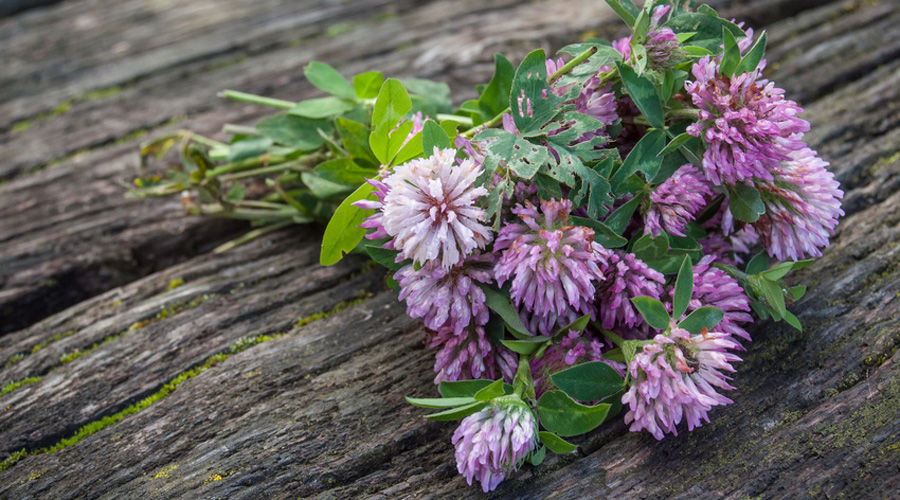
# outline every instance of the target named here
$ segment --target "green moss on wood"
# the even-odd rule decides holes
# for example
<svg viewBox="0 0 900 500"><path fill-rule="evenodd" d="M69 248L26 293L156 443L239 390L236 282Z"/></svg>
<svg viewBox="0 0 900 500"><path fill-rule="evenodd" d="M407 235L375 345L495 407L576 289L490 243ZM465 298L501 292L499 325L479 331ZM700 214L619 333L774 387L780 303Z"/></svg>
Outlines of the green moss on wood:
<svg viewBox="0 0 900 500"><path fill-rule="evenodd" d="M5 385L0 391L0 397L1 397L13 391L22 386L40 381L43 377L29 377L22 380L11 382Z"/></svg>

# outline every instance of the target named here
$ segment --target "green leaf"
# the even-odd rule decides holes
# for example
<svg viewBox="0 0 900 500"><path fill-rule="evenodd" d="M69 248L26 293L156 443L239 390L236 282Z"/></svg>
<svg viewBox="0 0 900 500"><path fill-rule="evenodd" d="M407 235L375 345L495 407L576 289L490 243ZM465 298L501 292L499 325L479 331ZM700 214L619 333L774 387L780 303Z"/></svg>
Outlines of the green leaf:
<svg viewBox="0 0 900 500"><path fill-rule="evenodd" d="M802 285L798 285L790 288L789 291L791 295L793 301L797 301L801 299L806 293L807 287Z"/></svg>
<svg viewBox="0 0 900 500"><path fill-rule="evenodd" d="M380 163L384 165L390 165L401 147L406 136L401 136L400 132L404 132L409 133L414 125L412 122L405 122L392 131L388 130L386 126L372 132L369 137L369 144L374 154Z"/></svg>
<svg viewBox="0 0 900 500"><path fill-rule="evenodd" d="M480 285L486 296L485 304L502 318L506 324L508 329L519 338L530 338L531 335L519 316L515 307L512 303L508 295L488 285Z"/></svg>
<svg viewBox="0 0 900 500"><path fill-rule="evenodd" d="M588 406L578 403L561 391L548 391L542 395L538 403L537 408L542 426L552 432L564 437L577 435L585 433L599 426L605 419L609 410L610 404L600 404L593 406Z"/></svg>
<svg viewBox="0 0 900 500"><path fill-rule="evenodd" d="M570 223L592 229L594 232L594 241L606 248L617 248L624 247L628 240L618 234L609 227L603 223L592 219L574 216L569 216Z"/></svg>
<svg viewBox="0 0 900 500"><path fill-rule="evenodd" d="M658 237L653 237L651 233L641 237L633 244L632 251L637 257L645 262L662 259L668 254L669 244L668 238L665 233L661 233Z"/></svg>
<svg viewBox="0 0 900 500"><path fill-rule="evenodd" d="M639 195L634 197L613 212L606 221L606 225L616 234L620 235L623 234L635 211L642 201L643 201L644 197Z"/></svg>
<svg viewBox="0 0 900 500"><path fill-rule="evenodd" d="M700 334L703 327L711 329L717 325L722 319L724 314L722 310L709 306L703 306L693 311L683 320L679 323L679 327L684 329L693 334Z"/></svg>
<svg viewBox="0 0 900 500"><path fill-rule="evenodd" d="M670 318L668 312L662 302L651 297L643 296L631 298L632 302L650 326L660 330L666 330L669 326Z"/></svg>
<svg viewBox="0 0 900 500"><path fill-rule="evenodd" d="M370 163L374 166L378 166L378 159L376 158L369 145L369 127L362 123L340 117L335 120L337 130L341 137L344 148L356 161L362 161Z"/></svg>
<svg viewBox="0 0 900 500"><path fill-rule="evenodd" d="M792 271L801 269L806 267L810 265L816 261L813 259L804 259L806 260L802 260L794 262L791 269Z"/></svg>
<svg viewBox="0 0 900 500"><path fill-rule="evenodd" d="M528 54L517 69L513 81L508 104L515 123L522 136L527 137L540 133L541 127L555 117L560 111L559 107L565 99L552 93L547 82L546 57L542 48Z"/></svg>
<svg viewBox="0 0 900 500"><path fill-rule="evenodd" d="M324 199L347 193L357 187L360 183L350 184L337 183L326 179L312 172L301 172L301 179L302 181L316 197Z"/></svg>
<svg viewBox="0 0 900 500"><path fill-rule="evenodd" d="M755 255L748 263L745 269L745 274L758 274L764 271L768 268L769 263L769 259L766 253L764 251Z"/></svg>
<svg viewBox="0 0 900 500"><path fill-rule="evenodd" d="M353 85L356 95L360 99L368 99L377 97L384 80L382 73L373 71L364 73L354 76L353 81Z"/></svg>
<svg viewBox="0 0 900 500"><path fill-rule="evenodd" d="M376 177L378 173L378 169L366 168L362 167L349 158L336 158L321 163L316 166L314 170L318 176L330 182L348 185L355 187L363 183L368 179Z"/></svg>
<svg viewBox="0 0 900 500"><path fill-rule="evenodd" d="M683 46L682 48L688 55L699 58L709 55L710 56L714 55L713 52L705 48L696 46Z"/></svg>
<svg viewBox="0 0 900 500"><path fill-rule="evenodd" d="M490 139L494 139L487 144L486 149L492 154L506 161L510 169L519 177L526 180L533 178L550 157L549 153L546 147L531 142L521 136L497 129L486 129L474 138L478 141L484 141Z"/></svg>
<svg viewBox="0 0 900 500"><path fill-rule="evenodd" d="M694 136L692 136L686 132L680 134L672 139L658 155L662 157L674 152Z"/></svg>
<svg viewBox="0 0 900 500"><path fill-rule="evenodd" d="M408 161L414 158L422 156L423 152L421 137L421 131L410 137L409 135L414 125L412 121L408 121L401 124L396 131L391 133L389 141L389 156L392 156L391 165L399 165ZM410 126L406 127L407 122ZM393 152L396 147L397 151ZM433 153L429 152L429 156Z"/></svg>
<svg viewBox="0 0 900 500"><path fill-rule="evenodd" d="M388 79L382 85L373 109L372 122L372 126L373 130L380 130L386 128L388 132L401 121L404 116L410 111L412 106L410 97L407 91L399 81L395 79Z"/></svg>
<svg viewBox="0 0 900 500"><path fill-rule="evenodd" d="M635 23L635 14L631 12L618 0L606 0L607 3L616 13L629 27L633 27Z"/></svg>
<svg viewBox="0 0 900 500"><path fill-rule="evenodd" d="M386 249L378 245L365 245L365 249L367 253L374 261L390 270L394 271L398 270L408 264L411 261L396 262L396 258L399 253L397 250L392 250Z"/></svg>
<svg viewBox="0 0 900 500"><path fill-rule="evenodd" d="M779 315L781 315L775 319L779 321L781 317L784 317L787 311L785 301L783 288L778 283L764 279L760 281L763 297L768 307Z"/></svg>
<svg viewBox="0 0 900 500"><path fill-rule="evenodd" d="M306 151L311 151L320 148L324 141L318 131L330 132L332 128L331 124L326 120L314 120L284 113L280 113L264 119L257 123L256 128L259 133L271 139L277 143Z"/></svg>
<svg viewBox="0 0 900 500"><path fill-rule="evenodd" d="M720 72L727 77L733 76L735 71L740 64L741 60L740 50L735 35L729 30L723 27L724 55L720 65Z"/></svg>
<svg viewBox="0 0 900 500"><path fill-rule="evenodd" d="M655 128L664 128L665 122L662 104L654 83L644 76L640 76L629 66L620 62L616 62L625 87L635 104L651 125Z"/></svg>
<svg viewBox="0 0 900 500"><path fill-rule="evenodd" d="M232 203L236 203L240 201L244 198L245 188L242 184L236 183L231 186L226 195L226 200Z"/></svg>
<svg viewBox="0 0 900 500"><path fill-rule="evenodd" d="M411 404L419 407L436 409L437 408L451 408L469 405L476 401L473 397L434 398L417 398L405 397L406 401Z"/></svg>
<svg viewBox="0 0 900 500"><path fill-rule="evenodd" d="M643 171L649 179L653 178L661 166L663 159L660 155L665 146L665 133L657 128L647 132L639 141L628 155L622 165L611 178L610 183L614 192L620 193L622 183L637 171Z"/></svg>
<svg viewBox="0 0 900 500"><path fill-rule="evenodd" d="M453 147L449 137L445 131L435 122L431 120L426 120L422 132L422 148L424 153L431 155L436 147L441 150Z"/></svg>
<svg viewBox="0 0 900 500"><path fill-rule="evenodd" d="M526 458L526 461L530 464L536 467L540 465L546 457L547 447L545 446L541 446L529 453Z"/></svg>
<svg viewBox="0 0 900 500"><path fill-rule="evenodd" d="M427 115L433 116L439 113L449 113L451 110L451 99L449 86L445 83L425 79L411 78L399 80L403 86L407 89L412 99L412 111L421 111Z"/></svg>
<svg viewBox="0 0 900 500"><path fill-rule="evenodd" d="M755 187L739 184L729 189L729 209L736 219L745 222L756 222L766 209L758 191Z"/></svg>
<svg viewBox="0 0 900 500"><path fill-rule="evenodd" d="M649 5L645 4L645 8L640 11L636 17L633 27L633 35L631 39L630 44L633 50L644 43L650 27L650 21L651 15L649 11ZM646 64L646 57L644 57L645 61Z"/></svg>
<svg viewBox="0 0 900 500"><path fill-rule="evenodd" d="M674 290L673 309L673 318L680 318L686 311L692 296L694 279L691 260L689 256L685 256L676 279Z"/></svg>
<svg viewBox="0 0 900 500"><path fill-rule="evenodd" d="M273 139L266 137L252 137L239 140L231 144L227 158L227 162L235 162L246 159L260 156L268 152L268 150L273 144Z"/></svg>
<svg viewBox="0 0 900 500"><path fill-rule="evenodd" d="M318 61L311 61L304 69L304 73L307 79L316 87L324 91L337 96L355 99L357 96L353 86L339 72L329 65Z"/></svg>
<svg viewBox="0 0 900 500"><path fill-rule="evenodd" d="M495 71L490 81L485 87L477 101L469 101L472 105L472 110L477 116L473 117L474 125L478 125L500 114L508 108L510 91L515 73L515 68L509 60L501 54L494 54Z"/></svg>
<svg viewBox="0 0 900 500"><path fill-rule="evenodd" d="M363 210L351 205L355 202L369 198L375 188L366 182L347 197L339 206L330 220L325 230L320 257L320 264L324 266L330 266L340 261L344 255L354 249L366 233L366 229L358 227L360 223L374 212L373 210Z"/></svg>
<svg viewBox="0 0 900 500"><path fill-rule="evenodd" d="M470 397L474 398L475 394L482 389L494 383L494 381L485 379L477 379L475 380L464 380L451 382L449 381L444 381L439 384L439 391L442 396L446 398L455 397ZM513 391L512 385L504 384L504 394L511 394Z"/></svg>
<svg viewBox="0 0 900 500"><path fill-rule="evenodd" d="M664 104L668 103L674 90L675 76L674 70L669 69L664 73L663 78L661 89L661 97Z"/></svg>
<svg viewBox="0 0 900 500"><path fill-rule="evenodd" d="M709 13L698 13L678 14L662 25L672 29L675 33L694 32L695 34L691 39L691 46L696 46L716 54L721 51L723 27L727 29L736 37L742 37L746 36L742 29L733 23ZM683 47L690 53L690 47Z"/></svg>
<svg viewBox="0 0 900 500"><path fill-rule="evenodd" d="M552 339L543 335L526 339L516 340L504 340L500 342L509 349L517 353L524 355L531 355Z"/></svg>
<svg viewBox="0 0 900 500"><path fill-rule="evenodd" d="M502 379L500 379L479 390L474 396L475 400L480 401L489 401L497 397L504 395L504 384Z"/></svg>
<svg viewBox="0 0 900 500"><path fill-rule="evenodd" d="M760 273L763 277L767 279L772 281L776 281L784 277L787 273L791 271L794 264L793 262L783 262L771 268Z"/></svg>
<svg viewBox="0 0 900 500"><path fill-rule="evenodd" d="M332 96L305 100L298 103L288 111L289 114L309 118L330 118L338 116L351 110L355 107L356 102L341 97Z"/></svg>
<svg viewBox="0 0 900 500"><path fill-rule="evenodd" d="M601 361L591 361L593 362L582 363L560 371L551 375L551 380L553 384L574 399L582 401L591 401L600 400L624 389L624 379L612 367Z"/></svg>
<svg viewBox="0 0 900 500"><path fill-rule="evenodd" d="M477 402L477 401L468 405L449 409L442 412L427 415L426 418L436 421L447 421L458 420L481 410L487 403L485 402Z"/></svg>
<svg viewBox="0 0 900 500"><path fill-rule="evenodd" d="M573 452L577 449L577 446L565 440L553 433L545 431L539 431L539 437L542 443L551 451L558 454L567 454Z"/></svg>
<svg viewBox="0 0 900 500"><path fill-rule="evenodd" d="M802 325L798 318L794 314L789 311L785 311L784 318L785 321L797 330L802 332Z"/></svg>
<svg viewBox="0 0 900 500"><path fill-rule="evenodd" d="M748 73L754 71L758 66L764 55L767 39L767 35L764 31L755 43L741 61L734 73L739 74Z"/></svg>
<svg viewBox="0 0 900 500"><path fill-rule="evenodd" d="M586 314L566 325L562 327L557 328L551 335L552 338L559 338L559 336L568 334L570 331L581 332L585 329L590 322L591 318L591 314Z"/></svg>

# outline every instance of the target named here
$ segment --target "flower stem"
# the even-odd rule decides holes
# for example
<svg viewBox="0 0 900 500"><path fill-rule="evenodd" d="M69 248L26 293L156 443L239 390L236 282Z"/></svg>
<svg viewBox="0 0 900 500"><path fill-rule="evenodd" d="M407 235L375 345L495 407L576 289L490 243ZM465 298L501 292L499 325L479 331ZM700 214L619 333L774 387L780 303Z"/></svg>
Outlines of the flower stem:
<svg viewBox="0 0 900 500"><path fill-rule="evenodd" d="M687 118L695 120L699 120L699 109L687 108L677 109L669 110L666 114L666 118Z"/></svg>
<svg viewBox="0 0 900 500"><path fill-rule="evenodd" d="M245 126L233 124L225 124L223 128L223 133L231 135L261 136L262 135L256 128L252 127Z"/></svg>
<svg viewBox="0 0 900 500"><path fill-rule="evenodd" d="M226 90L218 94L221 97L249 103L257 104L284 109L290 109L297 105L295 102L265 97L247 93L231 90Z"/></svg>
<svg viewBox="0 0 900 500"><path fill-rule="evenodd" d="M213 253L218 254L249 242L257 238L293 224L293 220L287 220L265 226L251 231L239 237L229 241L213 249Z"/></svg>
<svg viewBox="0 0 900 500"><path fill-rule="evenodd" d="M552 85L555 82L561 77L572 70L576 66L580 64L597 52L596 46L593 46L579 54L548 77L547 82Z"/></svg>
<svg viewBox="0 0 900 500"><path fill-rule="evenodd" d="M267 166L276 165L287 162L287 157L265 154L260 156L246 159L222 165L208 171L205 178L214 178L222 175L245 170L258 166Z"/></svg>

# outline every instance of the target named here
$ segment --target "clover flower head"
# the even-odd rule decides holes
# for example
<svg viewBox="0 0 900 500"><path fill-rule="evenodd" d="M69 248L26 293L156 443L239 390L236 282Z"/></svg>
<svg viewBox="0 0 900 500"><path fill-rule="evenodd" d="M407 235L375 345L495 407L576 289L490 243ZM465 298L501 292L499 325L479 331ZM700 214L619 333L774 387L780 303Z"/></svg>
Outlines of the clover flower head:
<svg viewBox="0 0 900 500"><path fill-rule="evenodd" d="M591 303L596 290L594 283L604 279L599 266L605 263L608 251L593 240L593 229L568 224L568 218L573 204L568 200L542 200L539 208L528 201L512 210L519 220L508 223L501 228L495 241L494 250L502 252L495 268L495 277L500 285L511 279L511 296L515 304L539 316L557 315L565 317L570 311L591 312Z"/></svg>
<svg viewBox="0 0 900 500"><path fill-rule="evenodd" d="M644 218L645 222L644 233L658 236L663 232L674 235L684 237L684 229L688 222L694 220L712 196L711 186L696 167L688 164L678 169L675 173L656 188L650 195L651 205Z"/></svg>
<svg viewBox="0 0 900 500"><path fill-rule="evenodd" d="M475 185L475 181L482 172L481 167L468 157L457 165L455 160L456 150L452 149L441 150L435 147L433 156L423 159L416 159L399 166L383 181L389 188L383 202L381 222L386 233L393 238L393 247L399 251L398 262L407 259L422 265L431 260L439 261L440 267L449 268L459 263L477 248L482 249L491 241L492 233L482 222L485 216L485 210L477 205L478 200L488 192L484 187Z"/></svg>
<svg viewBox="0 0 900 500"><path fill-rule="evenodd" d="M844 213L841 207L842 191L833 174L826 169L828 163L817 157L815 152L808 148L790 152L790 158L775 169L773 182L757 183L767 210L752 226L770 255L780 260L801 260L804 256L817 257L822 256L821 249L829 245L829 237L833 234L839 218Z"/></svg>
<svg viewBox="0 0 900 500"><path fill-rule="evenodd" d="M730 77L721 74L718 63L707 55L692 66L693 81L686 82L686 88L693 104L699 108L699 121L690 125L686 132L704 140L708 146L702 160L705 175L715 185L725 184L732 185L756 179L770 181L774 180L772 172L783 162L791 159L790 152L806 147L800 138L809 128L809 123L797 116L803 110L794 102L783 98L784 91L760 77L762 66L748 73L737 74Z"/></svg>
<svg viewBox="0 0 900 500"><path fill-rule="evenodd" d="M466 477L469 486L475 480L479 481L484 492L493 491L508 474L517 470L537 444L537 421L532 411L516 396L514 400L500 402L496 400L480 411L466 417L454 433L452 441L456 449L455 455L459 472Z"/></svg>
<svg viewBox="0 0 900 500"><path fill-rule="evenodd" d="M600 269L606 280L599 286L596 298L603 329L612 329L618 326L633 328L644 323L643 317L637 311L631 301L634 297L647 296L659 299L664 291L663 286L665 279L661 273L651 268L632 253L611 252L605 264Z"/></svg>
<svg viewBox="0 0 900 500"><path fill-rule="evenodd" d="M503 347L495 346L487 337L482 326L467 329L459 334L446 329L430 334L426 342L429 348L438 348L435 360L434 370L436 374L434 381L435 385L445 381L454 381L487 378L493 379L502 378L508 382L512 382L518 361L515 353Z"/></svg>
<svg viewBox="0 0 900 500"><path fill-rule="evenodd" d="M730 399L718 393L716 389L729 390L734 388L727 382L731 379L721 372L735 372L731 363L742 359L727 351L738 348L737 343L726 333L705 331L693 336L673 323L669 335L659 334L651 341L644 344L642 350L635 355L628 368L632 380L629 389L622 398L622 403L630 406L624 421L634 433L645 429L660 441L666 432L677 435L677 424L686 419L689 430L701 426L704 419L709 423L708 413L713 407L733 403Z"/></svg>
<svg viewBox="0 0 900 500"><path fill-rule="evenodd" d="M458 265L446 269L431 260L419 269L411 263L397 271L394 277L398 282L400 287L399 299L407 302L407 314L413 318L423 318L427 328L437 331L446 329L459 336L470 324L481 326L487 323L489 315L484 292L477 284L492 282L492 254L472 255Z"/></svg>

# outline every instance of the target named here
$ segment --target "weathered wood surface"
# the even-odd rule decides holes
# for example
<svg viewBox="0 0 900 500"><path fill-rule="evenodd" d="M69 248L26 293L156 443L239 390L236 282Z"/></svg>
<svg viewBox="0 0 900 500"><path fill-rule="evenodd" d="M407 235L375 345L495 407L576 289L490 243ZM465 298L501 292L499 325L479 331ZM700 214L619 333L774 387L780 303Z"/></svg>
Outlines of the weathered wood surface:
<svg viewBox="0 0 900 500"><path fill-rule="evenodd" d="M227 87L292 99L311 94L300 69L311 59L327 60L347 73L379 68L392 75L442 78L463 95L489 75L491 52L503 51L519 57L535 46L554 47L589 32L614 33L619 29L601 2L585 0L522 4L511 1L360 2L160 2L72 0L1 20L0 176L10 179L0 190L0 384L43 377L0 397L0 459L17 450L46 448L160 390L192 367L207 368L149 406L60 451L25 457L0 474L0 498L339 498L470 497L482 495L456 475L450 441L453 425L428 422L401 397L432 394L432 354L422 345L423 330L381 286L383 274L355 258L329 269L318 266L315 228L289 230L218 256L208 250L240 232L243 226L183 217L178 200L124 200L120 184L134 174L138 136L185 127L213 134L224 122L253 123L261 109L216 101L215 91ZM814 130L807 138L832 165L847 192L844 218L830 250L802 275L811 290L793 309L807 327L802 334L781 325L759 322L735 383L734 405L714 411L711 425L659 442L614 424L584 438L576 455L553 458L539 469L526 469L499 487L495 497L536 498L894 498L900 485L900 379L896 352L900 344L900 12L894 1L761 1L716 3L723 11L770 30L770 76L805 105ZM205 361L244 338L285 333L213 364Z"/></svg>

